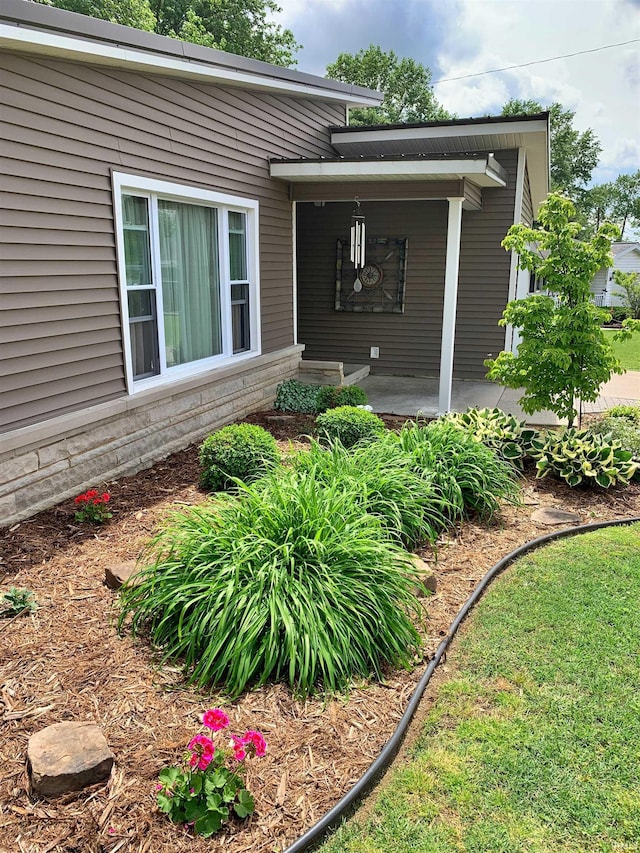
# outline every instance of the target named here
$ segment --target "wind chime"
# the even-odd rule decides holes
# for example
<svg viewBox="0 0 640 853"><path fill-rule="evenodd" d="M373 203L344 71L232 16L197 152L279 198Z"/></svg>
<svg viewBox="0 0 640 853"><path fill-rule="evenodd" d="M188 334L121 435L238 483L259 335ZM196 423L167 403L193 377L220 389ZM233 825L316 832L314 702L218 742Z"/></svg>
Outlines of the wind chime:
<svg viewBox="0 0 640 853"><path fill-rule="evenodd" d="M359 293L362 289L362 284L360 278L360 270L365 266L365 247L366 243L365 228L365 218L360 209L360 203L358 197L355 197L356 208L352 215L352 221L350 233L350 260L354 265L356 276L353 288L354 292Z"/></svg>

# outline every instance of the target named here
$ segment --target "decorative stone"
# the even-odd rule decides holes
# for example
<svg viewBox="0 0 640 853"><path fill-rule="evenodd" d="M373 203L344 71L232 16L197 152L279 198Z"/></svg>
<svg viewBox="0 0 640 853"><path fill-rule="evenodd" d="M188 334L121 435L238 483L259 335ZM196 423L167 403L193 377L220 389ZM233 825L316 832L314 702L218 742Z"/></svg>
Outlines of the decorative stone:
<svg viewBox="0 0 640 853"><path fill-rule="evenodd" d="M574 513L553 507L542 507L532 513L531 518L534 522L550 526L568 524L576 524L580 523L580 516Z"/></svg>
<svg viewBox="0 0 640 853"><path fill-rule="evenodd" d="M295 420L295 415L272 415L265 418L266 421L275 425L285 425L290 423Z"/></svg>
<svg viewBox="0 0 640 853"><path fill-rule="evenodd" d="M420 575L420 580L425 589L433 593L437 593L437 580L436 576L432 571L428 564L417 555L412 554L411 559ZM416 587L416 591L418 595L423 595L424 591L420 587Z"/></svg>
<svg viewBox="0 0 640 853"><path fill-rule="evenodd" d="M33 735L29 740L27 749L28 769L32 793L46 797L53 797L108 781L114 762L114 757L100 728L91 722L64 722L51 725Z"/></svg>
<svg viewBox="0 0 640 853"><path fill-rule="evenodd" d="M139 578L133 578L137 570L137 565L135 561L128 561L109 567L105 569L105 582L108 587L115 590L119 589L126 583L131 586L135 586L139 582Z"/></svg>

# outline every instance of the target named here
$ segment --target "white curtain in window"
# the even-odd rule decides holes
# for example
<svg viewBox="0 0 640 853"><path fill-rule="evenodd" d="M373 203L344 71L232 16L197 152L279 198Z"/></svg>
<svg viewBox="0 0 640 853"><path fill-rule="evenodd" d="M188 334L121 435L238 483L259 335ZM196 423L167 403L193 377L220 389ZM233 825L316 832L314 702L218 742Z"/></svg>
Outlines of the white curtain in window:
<svg viewBox="0 0 640 853"><path fill-rule="evenodd" d="M222 353L222 343L216 209L166 200L158 200L158 209L165 339L167 366L183 364Z"/></svg>

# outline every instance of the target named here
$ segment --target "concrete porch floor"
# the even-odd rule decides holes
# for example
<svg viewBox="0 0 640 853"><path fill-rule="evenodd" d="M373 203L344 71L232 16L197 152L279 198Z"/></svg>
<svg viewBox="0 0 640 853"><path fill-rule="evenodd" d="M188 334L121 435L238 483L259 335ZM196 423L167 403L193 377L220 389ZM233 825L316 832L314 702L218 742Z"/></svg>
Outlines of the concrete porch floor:
<svg viewBox="0 0 640 853"><path fill-rule="evenodd" d="M358 382L365 392L374 411L413 417L421 414L430 417L438 415L438 379L428 378L370 375ZM464 411L469 407L497 407L531 424L543 426L559 424L557 417L552 412L539 412L532 416L524 415L517 401L522 395L522 391L503 388L497 384L486 381L453 380L452 407L455 411ZM600 396L596 402L584 404L583 412L600 412L619 404L629 404L640 405L640 372L629 371L621 376L614 376L611 381L602 387Z"/></svg>

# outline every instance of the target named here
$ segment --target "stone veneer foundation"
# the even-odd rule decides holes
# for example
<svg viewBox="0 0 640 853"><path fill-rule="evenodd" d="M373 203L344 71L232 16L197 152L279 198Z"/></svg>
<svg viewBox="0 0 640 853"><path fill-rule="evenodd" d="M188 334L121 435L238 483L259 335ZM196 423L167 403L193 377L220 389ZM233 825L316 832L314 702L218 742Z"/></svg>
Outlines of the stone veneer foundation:
<svg viewBox="0 0 640 853"><path fill-rule="evenodd" d="M13 524L92 487L124 475L132 474L199 440L221 426L272 405L279 381L297 376L303 346L294 346L272 354L263 355L234 366L122 398L17 430L0 437L0 527Z"/></svg>

